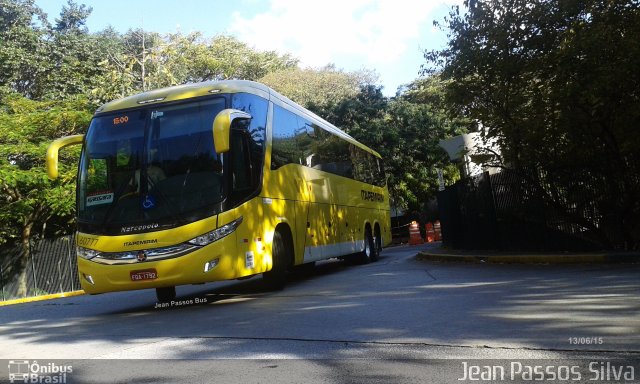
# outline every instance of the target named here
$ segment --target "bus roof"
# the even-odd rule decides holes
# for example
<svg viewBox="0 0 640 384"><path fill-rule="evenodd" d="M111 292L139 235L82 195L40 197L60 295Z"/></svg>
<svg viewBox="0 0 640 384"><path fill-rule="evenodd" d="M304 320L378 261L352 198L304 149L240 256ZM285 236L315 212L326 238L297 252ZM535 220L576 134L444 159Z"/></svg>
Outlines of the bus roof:
<svg viewBox="0 0 640 384"><path fill-rule="evenodd" d="M354 139L354 138L330 123L267 86L258 82L243 80L225 80L221 81L208 81L175 86L153 90L109 102L101 106L96 112L98 114L139 107L152 104L183 100L217 94L245 92L258 95L272 101L276 99L310 120L327 131L332 133L378 157L382 157L377 152Z"/></svg>

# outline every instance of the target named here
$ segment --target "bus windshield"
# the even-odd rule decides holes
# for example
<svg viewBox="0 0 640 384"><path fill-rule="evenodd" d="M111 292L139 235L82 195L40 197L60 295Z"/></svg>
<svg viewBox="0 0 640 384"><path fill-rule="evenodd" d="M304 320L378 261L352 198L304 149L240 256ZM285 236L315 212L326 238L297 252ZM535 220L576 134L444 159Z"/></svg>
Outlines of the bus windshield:
<svg viewBox="0 0 640 384"><path fill-rule="evenodd" d="M215 117L226 106L224 97L197 102L144 108L95 117L88 130L80 163L78 179L78 224L84 232L122 234L164 229L219 213L225 194L222 159L213 149L212 124Z"/></svg>

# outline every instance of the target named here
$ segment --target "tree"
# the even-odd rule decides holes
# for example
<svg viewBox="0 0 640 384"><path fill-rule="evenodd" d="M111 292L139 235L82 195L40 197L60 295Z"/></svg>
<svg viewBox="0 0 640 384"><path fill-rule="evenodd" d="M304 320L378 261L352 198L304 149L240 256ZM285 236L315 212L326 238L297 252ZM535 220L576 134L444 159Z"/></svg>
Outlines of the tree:
<svg viewBox="0 0 640 384"><path fill-rule="evenodd" d="M63 154L60 180L53 182L49 181L46 175L44 161L47 147L53 139L66 135L84 132L91 116L86 100L77 98L64 101L41 102L29 100L15 93L3 96L0 112L0 245L7 242L16 242L22 246L22 256L18 268L20 274L18 295L25 295L27 291L26 280L26 267L30 260L30 240L38 233L44 233L47 223L55 216L65 219L61 228L54 228L52 232L65 233L70 232L75 204L75 194L74 181L78 153L73 151Z"/></svg>
<svg viewBox="0 0 640 384"><path fill-rule="evenodd" d="M204 38L201 33L196 32L185 35L179 32L165 35L147 32L141 29L134 29L121 36L113 31L103 31L100 35L110 41L110 47L98 65L104 69L101 79L103 84L116 85L109 88L95 88L93 93L102 101L107 101L142 91L182 84L210 80L236 79L257 80L269 72L294 67L298 61L288 54L282 55L272 51L257 51L232 36L217 36L211 39Z"/></svg>
<svg viewBox="0 0 640 384"><path fill-rule="evenodd" d="M43 38L49 27L46 16L40 8L36 6L34 0L0 0L0 86L17 91L26 96L33 96L36 79L45 71L39 66L44 60L46 49L46 44Z"/></svg>
<svg viewBox="0 0 640 384"><path fill-rule="evenodd" d="M79 5L72 0L68 0L67 5L63 7L59 18L56 19L56 25L54 29L55 31L63 33L85 33L89 32L85 26L87 18L89 17L92 11L92 7L87 7L83 4Z"/></svg>
<svg viewBox="0 0 640 384"><path fill-rule="evenodd" d="M258 51L250 47L245 43L232 36L221 35L214 38L208 42L207 46L208 56L219 62L214 68L219 68L218 71L211 71L206 79L236 79L257 80L272 72L296 68L298 63L297 59L288 54L281 55L274 51ZM201 69L209 67L204 65L200 65Z"/></svg>
<svg viewBox="0 0 640 384"><path fill-rule="evenodd" d="M550 203L565 210L566 215L590 231L599 232L603 246L612 247L619 235L627 248L640 248L640 168L640 137L636 133L640 120L640 43L640 5L637 1L573 0L560 2L547 0L506 0L478 1L465 1L465 13L455 6L445 22L450 35L446 50L427 52L428 70L442 71L442 77L448 82L446 99L450 109L488 127L488 135L498 140L503 157L500 165L520 169L535 169ZM588 206L595 207L597 213L584 216ZM604 227L612 228L611 233L605 233ZM572 197L580 195L581 203Z"/></svg>
<svg viewBox="0 0 640 384"><path fill-rule="evenodd" d="M421 211L426 203L435 196L438 184L437 177L437 168L443 169L446 180L452 182L460 177L456 167L450 164L445 153L438 145L440 140L465 132L466 128L461 122L452 120L435 108L433 103L420 102L418 94L423 98L434 98L426 91L419 91L417 85L422 83L418 81L407 88L414 91L390 100L383 95L380 87L370 85L362 87L356 95L325 106L310 106L314 111L344 130L359 141L379 152L383 156L392 205L399 208Z"/></svg>
<svg viewBox="0 0 640 384"><path fill-rule="evenodd" d="M403 96L391 101L387 114L381 122L385 128L394 127L397 132L393 135L388 135L389 139L381 145L383 156L388 161L390 191L396 198L398 207L407 208L419 211L423 210L425 203L435 198L438 188L438 169L442 170L446 184L452 184L461 177L456 166L452 164L445 152L439 145L440 141L467 132L465 124L461 121L449 118L436 109L433 104L414 102L410 96Z"/></svg>
<svg viewBox="0 0 640 384"><path fill-rule="evenodd" d="M316 69L310 68L302 69L296 66L275 70L264 75L259 81L269 86L296 102L306 107L313 106L323 106L338 102L344 99L355 97L359 92L361 87L375 83L377 76L374 72L365 70L354 72L347 72L338 69L333 65L328 65L322 68Z"/></svg>
<svg viewBox="0 0 640 384"><path fill-rule="evenodd" d="M29 0L0 0L2 16L0 20L0 42L2 46L0 53L0 85L34 100L59 99L78 94L87 94L96 87L106 69L99 64L107 54L110 42L99 35L90 35L83 26L92 9L80 6L71 1L63 9L55 27L51 27L42 11Z"/></svg>

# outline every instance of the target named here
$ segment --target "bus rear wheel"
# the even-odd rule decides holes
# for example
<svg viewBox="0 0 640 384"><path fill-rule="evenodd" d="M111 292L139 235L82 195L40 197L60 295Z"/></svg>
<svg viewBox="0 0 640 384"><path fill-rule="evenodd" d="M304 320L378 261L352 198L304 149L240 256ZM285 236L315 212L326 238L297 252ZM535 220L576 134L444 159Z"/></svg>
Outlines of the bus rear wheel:
<svg viewBox="0 0 640 384"><path fill-rule="evenodd" d="M374 256L372 259L374 262L379 260L380 254L382 251L382 238L380 232L379 226L376 224L376 228L375 228L373 240L374 246Z"/></svg>
<svg viewBox="0 0 640 384"><path fill-rule="evenodd" d="M166 287L156 288L156 294L158 302L162 303L166 302L170 302L176 298L176 290L175 286L170 286L172 287Z"/></svg>
<svg viewBox="0 0 640 384"><path fill-rule="evenodd" d="M364 248L358 257L358 261L362 264L366 264L370 262L378 260L378 252L370 227L365 228Z"/></svg>

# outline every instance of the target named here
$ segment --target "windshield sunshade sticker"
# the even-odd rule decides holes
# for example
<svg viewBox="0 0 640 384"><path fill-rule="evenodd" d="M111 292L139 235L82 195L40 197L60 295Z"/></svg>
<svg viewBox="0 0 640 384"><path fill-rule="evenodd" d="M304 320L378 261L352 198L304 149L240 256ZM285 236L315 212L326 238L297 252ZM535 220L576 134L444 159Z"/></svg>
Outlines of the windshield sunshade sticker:
<svg viewBox="0 0 640 384"><path fill-rule="evenodd" d="M92 206L112 203L114 199L114 193L112 192L107 193L101 192L100 193L94 194L91 195L86 198L86 206Z"/></svg>

